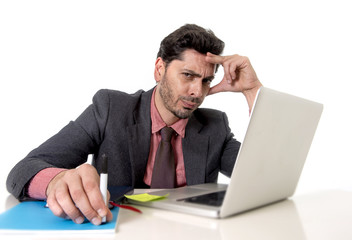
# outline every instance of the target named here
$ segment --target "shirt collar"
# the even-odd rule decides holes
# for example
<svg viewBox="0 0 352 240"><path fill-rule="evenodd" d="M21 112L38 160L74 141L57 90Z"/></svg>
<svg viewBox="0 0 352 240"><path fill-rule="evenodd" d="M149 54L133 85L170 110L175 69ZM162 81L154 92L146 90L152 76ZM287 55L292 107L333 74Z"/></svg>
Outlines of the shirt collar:
<svg viewBox="0 0 352 240"><path fill-rule="evenodd" d="M167 126L165 122L162 119L155 105L155 96L156 88L155 88L152 95L151 102L151 112L152 130L152 134L153 134L159 131L164 127ZM171 127L175 130L177 134L184 138L185 134L185 129L188 122L188 119L180 119L170 126Z"/></svg>

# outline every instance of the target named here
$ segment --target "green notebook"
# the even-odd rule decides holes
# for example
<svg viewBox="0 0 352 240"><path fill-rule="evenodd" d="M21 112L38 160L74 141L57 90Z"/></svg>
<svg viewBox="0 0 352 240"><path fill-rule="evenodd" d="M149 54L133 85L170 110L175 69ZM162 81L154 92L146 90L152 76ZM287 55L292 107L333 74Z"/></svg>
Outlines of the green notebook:
<svg viewBox="0 0 352 240"><path fill-rule="evenodd" d="M113 217L113 221L96 226L87 220L81 224L77 224L70 220L61 218L54 215L49 208L45 207L46 202L38 201L30 201L28 202L23 202L6 211L0 215L0 233L49 233L55 232L71 234L74 233L115 233L115 229L119 212L119 208L115 207L112 211Z"/></svg>

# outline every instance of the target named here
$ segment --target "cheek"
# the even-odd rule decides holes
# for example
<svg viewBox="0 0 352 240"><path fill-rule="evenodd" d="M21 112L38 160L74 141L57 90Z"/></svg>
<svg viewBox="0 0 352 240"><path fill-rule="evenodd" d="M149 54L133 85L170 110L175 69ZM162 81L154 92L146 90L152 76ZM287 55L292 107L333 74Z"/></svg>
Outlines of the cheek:
<svg viewBox="0 0 352 240"><path fill-rule="evenodd" d="M175 96L178 97L183 96L187 96L188 94L188 88L187 83L183 82L184 81L177 79L171 87L171 91L173 91Z"/></svg>

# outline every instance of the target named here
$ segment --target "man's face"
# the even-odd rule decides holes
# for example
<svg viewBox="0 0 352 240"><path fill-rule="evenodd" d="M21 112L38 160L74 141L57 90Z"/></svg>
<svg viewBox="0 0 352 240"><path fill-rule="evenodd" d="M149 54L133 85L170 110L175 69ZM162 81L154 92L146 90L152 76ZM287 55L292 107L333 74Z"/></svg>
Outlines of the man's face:
<svg viewBox="0 0 352 240"><path fill-rule="evenodd" d="M205 55L201 54L194 50L186 50L182 56L182 60L173 60L165 69L165 64L160 58L158 63L164 65L159 68L160 77L155 79L159 82L157 89L156 104L158 109L164 121L167 119L172 119L175 121L181 118L189 118L193 111L199 107L209 92L211 82L214 78L215 65L205 61ZM157 70L158 61L157 59L156 70Z"/></svg>

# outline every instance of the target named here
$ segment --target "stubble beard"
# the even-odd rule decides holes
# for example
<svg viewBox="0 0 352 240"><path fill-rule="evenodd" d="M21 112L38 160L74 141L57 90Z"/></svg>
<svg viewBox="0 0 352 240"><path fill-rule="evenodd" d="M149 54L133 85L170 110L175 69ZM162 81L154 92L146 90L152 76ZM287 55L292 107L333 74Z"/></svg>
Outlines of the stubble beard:
<svg viewBox="0 0 352 240"><path fill-rule="evenodd" d="M185 100L193 102L198 104L197 108L198 108L202 101L198 98L188 97L178 97L178 98L174 103L173 101L175 98L174 92L170 86L167 78L165 74L162 80L160 83L159 93L162 100L166 109L172 113L175 116L180 119L186 119L190 117L195 109L191 109L187 108L177 109L177 103L182 100Z"/></svg>

